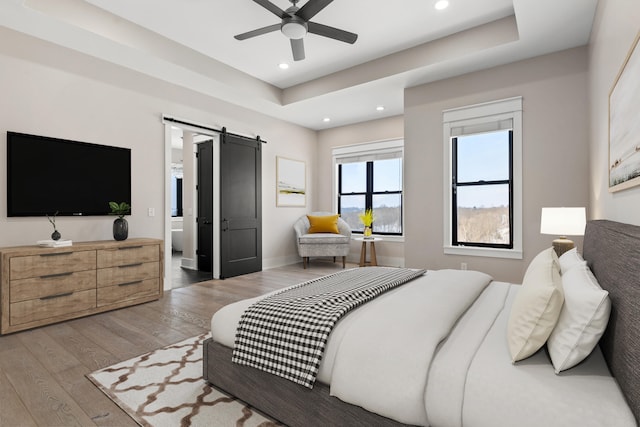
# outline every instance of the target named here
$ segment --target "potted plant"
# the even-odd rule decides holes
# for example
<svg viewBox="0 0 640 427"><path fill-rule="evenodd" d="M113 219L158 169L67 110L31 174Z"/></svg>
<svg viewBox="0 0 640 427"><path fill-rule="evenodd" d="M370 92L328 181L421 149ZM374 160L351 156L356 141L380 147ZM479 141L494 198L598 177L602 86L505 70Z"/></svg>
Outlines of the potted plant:
<svg viewBox="0 0 640 427"><path fill-rule="evenodd" d="M119 241L126 240L128 236L128 224L124 216L130 213L131 207L128 203L124 202L118 203L113 201L108 203L111 209L110 214L119 216L114 220L113 229L113 235L115 240Z"/></svg>
<svg viewBox="0 0 640 427"><path fill-rule="evenodd" d="M364 226L364 232L363 234L365 238L369 237L372 235L372 231L371 227L374 220L374 215L372 209L368 209L363 213L358 215L360 220Z"/></svg>
<svg viewBox="0 0 640 427"><path fill-rule="evenodd" d="M56 211L52 216L46 215L48 219L48 220L52 225L54 230L51 236L51 239L55 241L59 240L61 237L61 235L57 229L56 224L56 217L58 213L58 211Z"/></svg>

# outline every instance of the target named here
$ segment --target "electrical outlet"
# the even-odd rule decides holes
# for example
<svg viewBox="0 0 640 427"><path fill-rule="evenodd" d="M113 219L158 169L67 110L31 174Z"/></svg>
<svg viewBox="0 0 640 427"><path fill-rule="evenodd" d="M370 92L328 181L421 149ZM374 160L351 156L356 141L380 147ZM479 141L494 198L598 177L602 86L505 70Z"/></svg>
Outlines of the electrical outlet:
<svg viewBox="0 0 640 427"><path fill-rule="evenodd" d="M467 263L463 262L462 261L460 266L461 270L467 270Z"/></svg>
<svg viewBox="0 0 640 427"><path fill-rule="evenodd" d="M148 216L150 217L154 217L155 215L155 209L153 208L148 208Z"/></svg>

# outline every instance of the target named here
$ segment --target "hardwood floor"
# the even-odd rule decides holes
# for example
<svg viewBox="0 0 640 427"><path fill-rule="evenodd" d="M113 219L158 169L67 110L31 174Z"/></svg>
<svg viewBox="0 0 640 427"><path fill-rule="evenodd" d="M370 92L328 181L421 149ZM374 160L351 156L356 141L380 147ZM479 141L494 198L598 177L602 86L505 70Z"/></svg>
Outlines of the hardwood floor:
<svg viewBox="0 0 640 427"><path fill-rule="evenodd" d="M242 299L260 295L277 289L341 270L341 262L314 260L305 271L301 263L228 279L202 282L166 292L161 300L0 337L0 426L137 426L135 422L87 379L84 375L96 370L204 332L210 330L210 320L213 313L226 304Z"/></svg>

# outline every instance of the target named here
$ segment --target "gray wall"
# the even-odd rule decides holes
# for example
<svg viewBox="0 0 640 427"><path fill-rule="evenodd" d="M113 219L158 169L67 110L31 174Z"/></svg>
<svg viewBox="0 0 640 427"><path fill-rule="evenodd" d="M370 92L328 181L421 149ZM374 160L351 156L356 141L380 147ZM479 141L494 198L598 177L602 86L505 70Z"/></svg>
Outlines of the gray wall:
<svg viewBox="0 0 640 427"><path fill-rule="evenodd" d="M636 37L640 36L640 0L599 0L589 47L589 84L590 106L589 116L590 134L590 177L589 181L591 217L595 219L603 218L640 225L640 186L613 193L608 192L608 101L609 93Z"/></svg>
<svg viewBox="0 0 640 427"><path fill-rule="evenodd" d="M405 238L405 264L410 267L443 268L460 268L461 261L467 263L469 269L478 269L493 275L494 279L520 283L530 260L541 250L551 245L552 236L539 235L540 215L542 206L588 206L588 138L587 49L582 47L498 67L416 87L405 90L405 215L407 234ZM443 149L442 110L511 97L523 96L523 260L447 255L443 254ZM581 239L575 239L580 246Z"/></svg>
<svg viewBox="0 0 640 427"><path fill-rule="evenodd" d="M5 170L6 158L6 130L132 148L132 200L133 214L129 218L129 236L164 238L164 223L171 213L164 212L165 136L161 118L163 114L214 127L226 126L230 131L245 134L258 134L269 143L263 146L263 254L265 267L298 262L291 224L311 207L310 201L307 208L277 208L275 204L276 156L285 156L305 161L307 165L308 189L313 195L314 160L316 156L316 132L148 77L6 29L0 29L0 158L0 169ZM30 245L51 235L52 229L46 218L6 218L6 172L0 175L0 246ZM113 217L61 217L56 221L63 238L79 241L112 239ZM155 217L147 216L147 208L155 208Z"/></svg>

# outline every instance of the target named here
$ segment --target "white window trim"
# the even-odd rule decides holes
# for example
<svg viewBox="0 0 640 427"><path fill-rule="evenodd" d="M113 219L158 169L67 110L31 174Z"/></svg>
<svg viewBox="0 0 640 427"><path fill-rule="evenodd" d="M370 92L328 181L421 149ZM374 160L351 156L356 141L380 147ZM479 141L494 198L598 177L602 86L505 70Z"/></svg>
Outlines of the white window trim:
<svg viewBox="0 0 640 427"><path fill-rule="evenodd" d="M333 172L332 177L333 199L332 206L333 212L337 212L338 206L338 167L341 159L348 157L355 157L370 154L380 154L400 151L402 160L403 174L402 190L403 198L402 221L403 227L403 231L402 235L379 235L373 234L374 237L380 237L387 241L400 242L404 242L405 220L405 207L404 170L405 166L404 157L404 139L393 139L334 147L332 150L332 162ZM356 235L351 238L361 237Z"/></svg>
<svg viewBox="0 0 640 427"><path fill-rule="evenodd" d="M443 111L444 167L444 241L443 246L445 254L502 258L523 259L522 187L522 97L514 97L506 99L446 110ZM452 196L451 192L452 182L452 172L451 167L452 153L450 140L451 136L451 129L455 127L475 125L485 122L502 120L510 117L513 121L513 249L490 248L462 246L452 246Z"/></svg>
<svg viewBox="0 0 640 427"><path fill-rule="evenodd" d="M393 152L401 152L403 155L404 139L395 139L391 140L380 141L335 147L332 149L332 153L334 165L340 164L339 159L351 157L358 157L364 155L371 155L388 153Z"/></svg>

